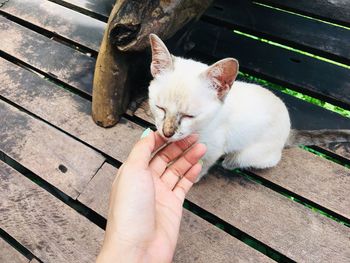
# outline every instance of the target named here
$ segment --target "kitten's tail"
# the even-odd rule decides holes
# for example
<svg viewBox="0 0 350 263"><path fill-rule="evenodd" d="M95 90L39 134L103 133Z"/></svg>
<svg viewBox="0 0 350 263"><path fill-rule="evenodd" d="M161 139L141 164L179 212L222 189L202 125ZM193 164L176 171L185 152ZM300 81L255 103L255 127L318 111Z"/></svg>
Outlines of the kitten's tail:
<svg viewBox="0 0 350 263"><path fill-rule="evenodd" d="M331 130L327 129L315 130L299 130L291 129L288 139L285 145L287 147L296 146L301 144L306 145L318 145L325 144L333 142L350 142L350 129L345 129Z"/></svg>

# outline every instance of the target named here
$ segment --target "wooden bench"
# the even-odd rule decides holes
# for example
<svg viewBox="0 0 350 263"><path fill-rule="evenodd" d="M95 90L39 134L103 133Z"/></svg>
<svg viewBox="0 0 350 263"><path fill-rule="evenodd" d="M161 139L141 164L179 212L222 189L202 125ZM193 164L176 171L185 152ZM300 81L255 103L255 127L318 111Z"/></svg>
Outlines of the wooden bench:
<svg viewBox="0 0 350 263"><path fill-rule="evenodd" d="M0 221L0 262L94 262L102 242L107 212L109 189L117 170L144 129L153 124L146 103L135 103L115 127L106 129L96 126L91 119L91 98L93 70L106 21L114 0L0 0ZM225 171L218 165L198 184L191 190L186 201L180 236L174 262L320 262L350 262L350 143L286 149L281 162L276 168L261 171ZM350 128L350 14L348 5L342 6L342 1L297 1L260 0L253 2L245 0L233 1L216 0L194 27L188 39L188 50L186 56L210 63L228 56L237 58L241 65L241 79L255 81L268 87L284 100L290 110L293 127L302 129L339 128Z"/></svg>

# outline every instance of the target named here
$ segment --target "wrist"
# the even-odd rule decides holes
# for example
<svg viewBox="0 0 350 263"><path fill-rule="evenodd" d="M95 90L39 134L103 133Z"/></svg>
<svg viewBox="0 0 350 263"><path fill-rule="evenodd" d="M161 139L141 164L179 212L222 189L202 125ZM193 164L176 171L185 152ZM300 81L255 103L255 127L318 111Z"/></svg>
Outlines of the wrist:
<svg viewBox="0 0 350 263"><path fill-rule="evenodd" d="M137 247L133 246L119 245L121 244L114 244L116 245L108 246L103 246L97 258L96 263L135 263L152 262L147 259L148 257L147 252L142 248Z"/></svg>

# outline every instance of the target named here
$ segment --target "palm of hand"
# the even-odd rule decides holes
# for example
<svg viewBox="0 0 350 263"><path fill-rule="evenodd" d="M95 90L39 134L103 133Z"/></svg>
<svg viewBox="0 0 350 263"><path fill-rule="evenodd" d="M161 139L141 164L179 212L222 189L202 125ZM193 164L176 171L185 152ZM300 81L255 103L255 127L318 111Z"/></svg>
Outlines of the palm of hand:
<svg viewBox="0 0 350 263"><path fill-rule="evenodd" d="M168 145L151 158L152 153L164 144L163 140L158 134L154 134L154 144L148 149L141 145L143 140L150 140L149 136L141 141L135 146L128 159L120 169L117 178L113 184L111 197L110 210L107 227L107 233L115 233L114 238L107 238L128 246L133 246L142 252L144 261L157 262L171 262L177 239L183 210L182 205L186 194L191 187L202 166L197 162L205 153L205 146L201 144L194 145L198 138L197 136L191 136L184 140Z"/></svg>
<svg viewBox="0 0 350 263"><path fill-rule="evenodd" d="M154 157L150 163L148 170L152 175L148 178L152 178L155 189L155 234L149 250L150 256L159 262L169 262L171 261L176 244L183 210L182 206L186 193L192 185L201 168L198 161L206 151L204 145L197 145L189 151L182 155L198 138L195 136L168 146L161 151ZM171 165L169 167L168 164L177 158L179 159Z"/></svg>

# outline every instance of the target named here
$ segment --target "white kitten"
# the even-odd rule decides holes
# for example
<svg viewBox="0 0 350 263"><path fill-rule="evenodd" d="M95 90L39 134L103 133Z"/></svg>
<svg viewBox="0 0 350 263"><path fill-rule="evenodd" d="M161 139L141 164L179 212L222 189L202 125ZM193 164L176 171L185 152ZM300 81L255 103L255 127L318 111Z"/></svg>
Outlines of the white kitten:
<svg viewBox="0 0 350 263"><path fill-rule="evenodd" d="M224 154L223 166L230 169L237 168L266 168L274 166L280 161L282 151L290 133L290 120L287 108L283 102L271 92L261 86L238 81L234 82L238 72L238 61L232 58L223 59L211 66L189 59L171 56L165 45L157 36L152 34L150 38L152 50L151 72L154 78L149 87L149 103L151 111L155 118L156 127L162 136L172 141L177 141L193 133L197 133L201 136L199 141L207 145L207 152L203 159L204 164L200 177L207 173L208 169ZM298 136L294 133L293 140Z"/></svg>

